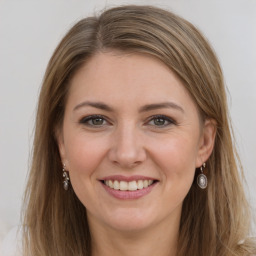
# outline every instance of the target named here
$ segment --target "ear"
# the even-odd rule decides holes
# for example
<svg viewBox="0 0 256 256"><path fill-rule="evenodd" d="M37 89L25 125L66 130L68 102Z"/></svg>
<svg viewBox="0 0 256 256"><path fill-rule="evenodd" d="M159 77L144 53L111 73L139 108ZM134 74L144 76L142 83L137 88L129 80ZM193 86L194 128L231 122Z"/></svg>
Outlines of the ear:
<svg viewBox="0 0 256 256"><path fill-rule="evenodd" d="M58 129L55 130L55 138L57 142L58 146L59 152L63 166L65 164L67 167L67 164L66 152L65 148L64 139L62 130L58 128Z"/></svg>
<svg viewBox="0 0 256 256"><path fill-rule="evenodd" d="M200 138L199 147L197 158L196 165L197 168L201 166L202 166L203 163L207 161L211 154L213 150L215 142L216 130L216 121L213 119L206 119L203 125L202 133Z"/></svg>

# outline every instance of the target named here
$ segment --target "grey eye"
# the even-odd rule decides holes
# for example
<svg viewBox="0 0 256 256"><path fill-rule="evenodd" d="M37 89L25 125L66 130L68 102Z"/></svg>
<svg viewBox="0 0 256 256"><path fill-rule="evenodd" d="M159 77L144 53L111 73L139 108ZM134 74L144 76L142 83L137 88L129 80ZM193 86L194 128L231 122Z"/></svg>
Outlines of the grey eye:
<svg viewBox="0 0 256 256"><path fill-rule="evenodd" d="M152 121L154 121L154 125L159 126L167 125L165 124L168 123L167 120L166 120L162 118L156 118Z"/></svg>
<svg viewBox="0 0 256 256"><path fill-rule="evenodd" d="M168 117L164 115L155 115L157 116L152 116L148 123L149 125L157 127L166 127L173 124L176 124L174 120L169 117Z"/></svg>
<svg viewBox="0 0 256 256"><path fill-rule="evenodd" d="M101 126L106 124L107 122L105 118L101 116L95 115L90 115L92 116L85 117L80 120L80 123L88 126Z"/></svg>
<svg viewBox="0 0 256 256"><path fill-rule="evenodd" d="M90 121L92 125L97 125L95 126L99 125L103 125L104 123L104 119L102 118L92 118Z"/></svg>

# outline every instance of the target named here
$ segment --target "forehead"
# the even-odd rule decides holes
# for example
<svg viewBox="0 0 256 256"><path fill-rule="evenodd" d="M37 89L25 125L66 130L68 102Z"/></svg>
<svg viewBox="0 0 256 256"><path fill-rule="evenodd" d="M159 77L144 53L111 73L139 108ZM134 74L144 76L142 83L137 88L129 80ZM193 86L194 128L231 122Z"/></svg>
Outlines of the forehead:
<svg viewBox="0 0 256 256"><path fill-rule="evenodd" d="M112 51L113 52L98 53L94 56L80 68L71 80L69 95L69 101L95 100L107 102L106 103L128 104L132 105L136 103L146 104L169 100L178 101L182 104L188 103L194 105L193 101L180 79L162 62L156 58L148 55L135 53L129 54Z"/></svg>

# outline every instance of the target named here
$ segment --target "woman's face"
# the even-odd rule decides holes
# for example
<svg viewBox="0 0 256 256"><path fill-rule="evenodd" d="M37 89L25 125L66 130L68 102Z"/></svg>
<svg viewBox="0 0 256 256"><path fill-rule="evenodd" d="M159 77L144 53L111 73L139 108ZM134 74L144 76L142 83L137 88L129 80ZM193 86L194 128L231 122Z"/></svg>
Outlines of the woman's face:
<svg viewBox="0 0 256 256"><path fill-rule="evenodd" d="M182 203L190 188L194 178L195 168L200 167L210 154L214 133L210 125L201 121L195 104L181 82L163 63L152 57L140 54L127 54L115 52L99 53L90 59L75 75L71 81L71 85L65 111L63 127L58 137L59 148L62 159L69 173L72 186L77 196L86 208L90 225L98 224L120 230L141 230L155 225L163 221L167 223L170 219L178 221L181 213Z"/></svg>

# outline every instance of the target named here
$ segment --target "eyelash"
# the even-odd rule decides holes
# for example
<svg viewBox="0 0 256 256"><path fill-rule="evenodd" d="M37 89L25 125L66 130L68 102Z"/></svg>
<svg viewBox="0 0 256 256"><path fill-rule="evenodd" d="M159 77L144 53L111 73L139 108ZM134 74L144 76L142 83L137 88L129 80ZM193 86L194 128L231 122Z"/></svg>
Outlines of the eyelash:
<svg viewBox="0 0 256 256"><path fill-rule="evenodd" d="M149 118L146 123L148 123L148 124L152 121L157 120L155 119L160 119L165 122L164 123L168 122L168 124L161 125L159 126L154 123L149 126L154 126L157 128L161 128L166 127L172 124L176 125L177 124L176 121L171 118L164 115L154 115ZM94 123L89 123L89 122L97 119L101 119L106 122L108 122L106 117L102 115L91 115L86 117L85 117L81 119L79 123L92 127L96 128L100 128L100 127L104 126L104 124L98 125L92 124Z"/></svg>
<svg viewBox="0 0 256 256"><path fill-rule="evenodd" d="M171 118L164 115L153 115L155 116L151 116L147 122L148 123L157 119L160 119L164 121L165 123L167 120L168 124L161 125L158 127L159 126L155 124L151 126L156 126L157 128L161 128L166 127L173 124L176 125L176 121Z"/></svg>
<svg viewBox="0 0 256 256"><path fill-rule="evenodd" d="M85 117L80 120L80 123L88 126L92 126L96 128L97 127L101 127L105 124L100 125L90 124L89 122L93 120L100 119L104 120L105 121L106 121L106 117L102 115L92 115Z"/></svg>

